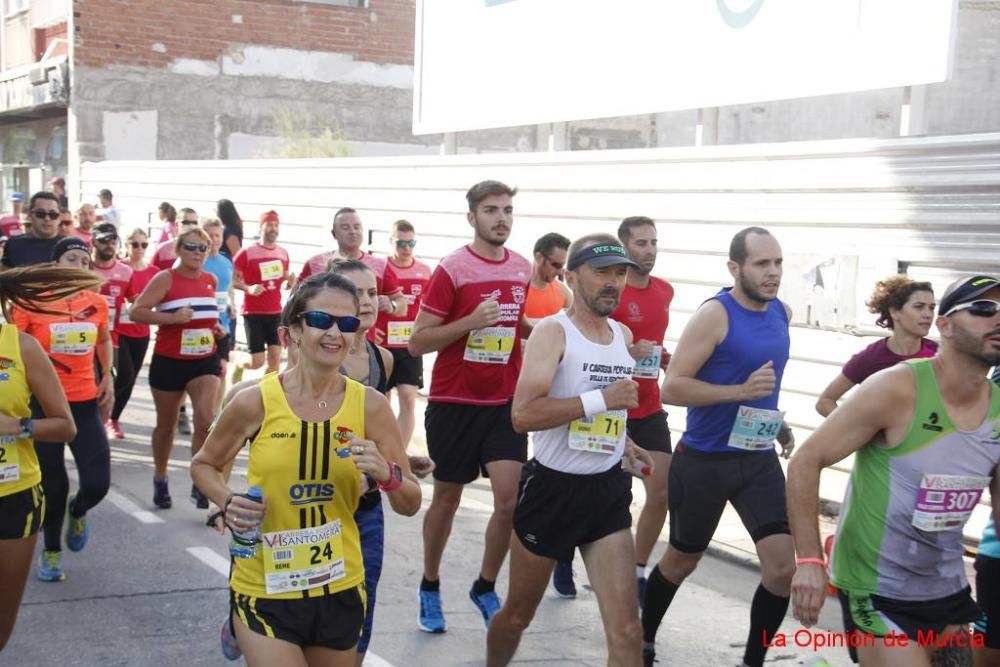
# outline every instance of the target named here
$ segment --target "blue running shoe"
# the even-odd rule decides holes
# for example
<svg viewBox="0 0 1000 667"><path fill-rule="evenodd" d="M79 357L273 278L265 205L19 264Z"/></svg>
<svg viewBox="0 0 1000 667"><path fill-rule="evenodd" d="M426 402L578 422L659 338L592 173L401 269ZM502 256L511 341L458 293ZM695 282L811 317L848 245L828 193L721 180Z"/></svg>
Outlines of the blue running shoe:
<svg viewBox="0 0 1000 667"><path fill-rule="evenodd" d="M49 582L55 582L64 581L66 577L61 567L61 552L57 551L43 551L40 557L38 573L36 575L39 580Z"/></svg>
<svg viewBox="0 0 1000 667"><path fill-rule="evenodd" d="M447 627L441 605L440 591L431 591L419 590L418 594L420 607L418 625L420 629L425 632L438 634L446 631Z"/></svg>
<svg viewBox="0 0 1000 667"><path fill-rule="evenodd" d="M159 480L153 478L154 489L153 502L159 509L169 509L172 505L172 500L169 491L167 479Z"/></svg>
<svg viewBox="0 0 1000 667"><path fill-rule="evenodd" d="M221 628L220 634L221 650L224 657L230 661L234 661L238 659L243 655L237 639L233 631L231 622L232 616L230 612L227 616Z"/></svg>
<svg viewBox="0 0 1000 667"><path fill-rule="evenodd" d="M499 599L495 592L491 591L480 595L475 594L474 589L470 589L469 597L483 616L485 625L488 628L493 617L500 608L501 604Z"/></svg>
<svg viewBox="0 0 1000 667"><path fill-rule="evenodd" d="M554 569L552 579L552 585L558 596L565 599L574 599L577 595L577 591L574 580L574 574L572 564L559 562Z"/></svg>
<svg viewBox="0 0 1000 667"><path fill-rule="evenodd" d="M87 543L89 535L89 529L86 516L77 518L73 517L71 509L75 500L75 495L69 499L67 513L67 525L65 538L66 544L69 550L75 552L81 551Z"/></svg>
<svg viewBox="0 0 1000 667"><path fill-rule="evenodd" d="M647 579L644 577L637 577L638 597L639 610L642 610L644 605L644 600L647 583Z"/></svg>

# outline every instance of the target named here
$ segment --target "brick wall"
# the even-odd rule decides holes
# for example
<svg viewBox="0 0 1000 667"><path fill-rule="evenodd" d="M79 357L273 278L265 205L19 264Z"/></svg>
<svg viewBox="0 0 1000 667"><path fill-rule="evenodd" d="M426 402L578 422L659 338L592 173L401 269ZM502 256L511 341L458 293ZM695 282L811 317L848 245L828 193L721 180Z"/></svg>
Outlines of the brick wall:
<svg viewBox="0 0 1000 667"><path fill-rule="evenodd" d="M58 24L42 28L37 28L33 30L33 49L36 60L40 59L47 49L50 43L57 39L65 40L57 45L49 55L53 56L65 55L68 50L65 42L67 35L67 23L63 22Z"/></svg>
<svg viewBox="0 0 1000 667"><path fill-rule="evenodd" d="M289 0L74 0L76 64L101 68L112 64L154 67L164 67L176 58L216 61L221 53L234 46L253 45L351 54L355 59L383 64L412 64L415 0L370 0L369 7L362 9ZM166 53L154 51L153 44L165 44ZM242 16L242 23L234 23L233 16Z"/></svg>

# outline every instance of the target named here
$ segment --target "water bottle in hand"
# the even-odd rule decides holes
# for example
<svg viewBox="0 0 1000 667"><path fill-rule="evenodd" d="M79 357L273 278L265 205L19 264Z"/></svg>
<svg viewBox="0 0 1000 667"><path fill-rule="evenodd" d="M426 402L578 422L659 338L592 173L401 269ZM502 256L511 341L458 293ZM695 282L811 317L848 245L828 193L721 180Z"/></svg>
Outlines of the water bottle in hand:
<svg viewBox="0 0 1000 667"><path fill-rule="evenodd" d="M229 550L232 557L237 558L251 558L255 556L257 544L260 540L261 530L261 522L252 528L242 531L231 529L232 536L230 541ZM247 493L244 497L259 503L263 501L263 495L262 490L258 487L254 486L249 488Z"/></svg>

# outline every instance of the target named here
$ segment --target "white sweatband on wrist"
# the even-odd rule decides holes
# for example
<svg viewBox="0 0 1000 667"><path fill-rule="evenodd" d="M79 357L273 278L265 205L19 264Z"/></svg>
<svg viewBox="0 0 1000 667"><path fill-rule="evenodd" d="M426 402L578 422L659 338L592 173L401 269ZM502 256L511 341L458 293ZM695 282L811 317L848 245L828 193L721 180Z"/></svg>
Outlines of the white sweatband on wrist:
<svg viewBox="0 0 1000 667"><path fill-rule="evenodd" d="M596 389L584 393L580 395L584 410L584 414L588 418L607 411L607 407L603 395L602 390Z"/></svg>

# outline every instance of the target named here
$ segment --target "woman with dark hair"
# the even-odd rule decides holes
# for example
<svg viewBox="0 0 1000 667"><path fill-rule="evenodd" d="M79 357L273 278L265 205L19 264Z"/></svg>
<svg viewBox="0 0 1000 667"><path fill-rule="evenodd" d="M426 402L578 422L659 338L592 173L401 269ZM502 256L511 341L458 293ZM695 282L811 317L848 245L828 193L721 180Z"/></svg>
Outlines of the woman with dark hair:
<svg viewBox="0 0 1000 667"><path fill-rule="evenodd" d="M891 331L891 335L873 343L852 357L843 368L842 372L828 385L817 400L816 409L822 416L828 416L836 409L838 400L850 389L875 373L907 359L933 357L937 350L937 343L926 338L934 318L935 303L932 285L928 282L917 282L905 275L896 275L878 282L870 298L866 303L870 312L879 316L875 324Z"/></svg>
<svg viewBox="0 0 1000 667"><path fill-rule="evenodd" d="M239 392L224 409L203 448L192 462L191 475L197 486L224 510L223 519L235 531L248 531L259 526L262 533L281 535L281 550L258 541L253 557L234 559L231 578L231 623L249 664L296 664L354 666L356 647L365 616L365 578L358 527L354 518L365 478L385 491L395 512L413 516L420 509L420 486L410 472L396 424L386 397L339 373L360 326L357 287L341 276L323 272L303 282L286 302L281 319L290 343L298 352L296 365L282 373L267 374L259 384ZM230 491L223 471L250 439L247 484L263 489L261 503ZM302 508L307 493L309 512Z"/></svg>
<svg viewBox="0 0 1000 667"><path fill-rule="evenodd" d="M110 486L110 450L103 420L113 404L113 351L109 319L109 307L104 297L94 290L81 290L61 300L48 302L43 309L14 305L11 322L21 331L33 335L50 360L69 405L76 432L71 439L52 439L34 434L34 446L42 476L41 487L48 504L43 523L44 546L36 576L42 581L57 582L66 579L61 564L64 520L69 516L65 534L65 544L73 553L82 550L90 538L87 515L106 495ZM91 269L91 249L83 240L75 237L62 237L55 246L51 258L59 269ZM69 497L70 483L65 462L65 453L68 448L77 466L79 482L76 494ZM48 414L43 404L31 402L32 417L40 419ZM64 279L56 276L57 285Z"/></svg>
<svg viewBox="0 0 1000 667"><path fill-rule="evenodd" d="M49 441L70 441L77 435L72 413L55 370L38 340L11 324L0 324L0 370L4 374L3 390L0 394L0 460L5 461L0 466L0 652L4 648L13 631L45 509L40 467L33 441L37 438ZM0 308L6 312L8 303L33 311L45 310L49 302L58 302L84 290L96 290L102 281L92 272L45 264L0 271ZM40 406L40 416L32 419L31 402Z"/></svg>
<svg viewBox="0 0 1000 667"><path fill-rule="evenodd" d="M221 254L232 260L242 246L244 233L242 220L233 202L227 199L220 199L217 203L217 210L216 215L223 224L223 243L220 249Z"/></svg>

